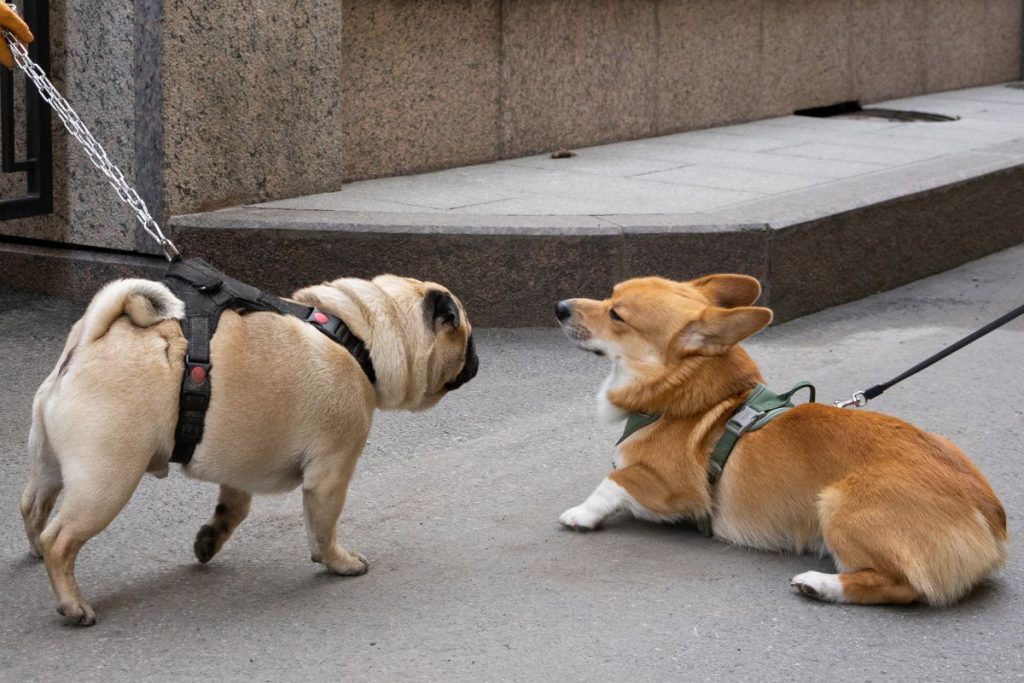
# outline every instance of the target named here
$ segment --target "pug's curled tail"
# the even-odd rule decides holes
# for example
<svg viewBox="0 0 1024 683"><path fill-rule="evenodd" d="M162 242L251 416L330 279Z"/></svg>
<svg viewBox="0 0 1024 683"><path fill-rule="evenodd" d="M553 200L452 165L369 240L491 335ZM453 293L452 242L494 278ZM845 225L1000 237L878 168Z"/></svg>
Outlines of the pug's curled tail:
<svg viewBox="0 0 1024 683"><path fill-rule="evenodd" d="M94 296L82 319L82 334L78 343L88 344L104 336L115 321L123 315L127 316L133 324L139 327L148 327L165 320L184 318L184 305L163 283L141 279L121 279L109 283Z"/></svg>

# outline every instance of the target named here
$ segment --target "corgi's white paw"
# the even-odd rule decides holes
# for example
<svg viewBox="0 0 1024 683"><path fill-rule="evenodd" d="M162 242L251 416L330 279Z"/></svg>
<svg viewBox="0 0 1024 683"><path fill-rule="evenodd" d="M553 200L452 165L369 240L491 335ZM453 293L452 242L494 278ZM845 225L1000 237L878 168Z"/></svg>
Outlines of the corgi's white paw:
<svg viewBox="0 0 1024 683"><path fill-rule="evenodd" d="M576 530L587 531L596 529L600 524L601 518L588 508L587 504L585 503L566 510L559 518L559 522L564 526L570 529Z"/></svg>
<svg viewBox="0 0 1024 683"><path fill-rule="evenodd" d="M801 594L819 600L831 602L846 602L839 576L835 574L828 574L812 571L808 571L795 576L791 579L791 585L797 588Z"/></svg>

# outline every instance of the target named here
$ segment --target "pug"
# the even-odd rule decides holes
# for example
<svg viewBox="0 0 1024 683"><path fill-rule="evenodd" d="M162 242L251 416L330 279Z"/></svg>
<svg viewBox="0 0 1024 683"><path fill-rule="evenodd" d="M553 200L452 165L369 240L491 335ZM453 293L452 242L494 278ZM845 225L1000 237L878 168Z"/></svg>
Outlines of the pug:
<svg viewBox="0 0 1024 683"><path fill-rule="evenodd" d="M296 291L292 299L338 317L367 345L377 380L373 383L349 351L299 318L270 312L224 311L211 342L212 389L202 439L183 470L188 477L220 484L220 494L212 517L199 531L193 548L200 563L212 559L248 514L252 495L284 492L302 486L305 523L312 561L339 575L362 575L368 568L366 557L339 544L335 531L356 462L366 443L375 409L425 410L476 375L478 364L470 323L460 301L439 284L385 274L370 281L346 278ZM83 596L73 574L76 556L87 541L105 528L126 504L145 473L166 476L174 443L187 342L180 325L185 305L163 283L137 279L112 281L93 298L84 315L72 328L58 362L35 395L29 442L31 475L20 504L32 555L43 559L58 601L57 611L71 624L94 625L96 613ZM51 521L51 510L63 489L63 504Z"/></svg>

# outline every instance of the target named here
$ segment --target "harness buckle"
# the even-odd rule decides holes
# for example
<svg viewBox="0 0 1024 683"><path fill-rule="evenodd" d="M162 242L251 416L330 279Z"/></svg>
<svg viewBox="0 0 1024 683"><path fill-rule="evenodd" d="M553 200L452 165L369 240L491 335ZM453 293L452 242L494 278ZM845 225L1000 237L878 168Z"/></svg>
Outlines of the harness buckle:
<svg viewBox="0 0 1024 683"><path fill-rule="evenodd" d="M204 411L208 406L210 394L209 375L212 364L194 361L186 355L185 362L185 380L182 385L181 392L181 405L185 410Z"/></svg>
<svg viewBox="0 0 1024 683"><path fill-rule="evenodd" d="M325 332L330 336L337 338L339 330L341 326L341 320L335 316L326 313L315 307L314 307L304 321L309 323Z"/></svg>
<svg viewBox="0 0 1024 683"><path fill-rule="evenodd" d="M730 418L725 426L726 430L738 437L745 433L762 417L763 413L749 406L746 406Z"/></svg>

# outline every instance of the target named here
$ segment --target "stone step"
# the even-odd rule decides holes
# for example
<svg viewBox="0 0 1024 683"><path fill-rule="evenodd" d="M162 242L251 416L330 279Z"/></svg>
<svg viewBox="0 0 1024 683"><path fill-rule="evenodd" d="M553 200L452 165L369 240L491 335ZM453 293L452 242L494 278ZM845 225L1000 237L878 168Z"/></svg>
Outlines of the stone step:
<svg viewBox="0 0 1024 683"><path fill-rule="evenodd" d="M352 183L339 192L173 218L169 229L183 252L205 256L234 275L281 294L322 279L393 272L442 282L462 298L478 326L528 326L553 324L553 302L571 296L604 297L615 282L632 276L656 274L677 279L724 271L751 273L765 283L765 301L781 321L897 286L1024 241L1024 89L1015 83L881 102L878 107L951 115L954 122L912 122L860 117L816 118L793 116L728 127L575 150L575 156L556 160L544 155L430 173Z"/></svg>

